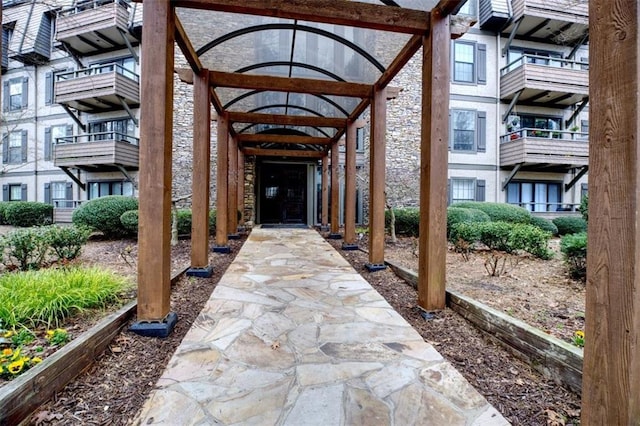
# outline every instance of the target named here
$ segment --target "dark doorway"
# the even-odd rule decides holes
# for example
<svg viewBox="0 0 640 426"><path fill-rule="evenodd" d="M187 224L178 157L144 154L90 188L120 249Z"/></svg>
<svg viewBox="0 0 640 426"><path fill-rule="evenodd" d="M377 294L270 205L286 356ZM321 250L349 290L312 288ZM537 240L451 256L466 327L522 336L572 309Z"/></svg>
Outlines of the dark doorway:
<svg viewBox="0 0 640 426"><path fill-rule="evenodd" d="M262 224L277 223L306 223L307 217L307 165L303 164L262 163L260 169L260 219Z"/></svg>

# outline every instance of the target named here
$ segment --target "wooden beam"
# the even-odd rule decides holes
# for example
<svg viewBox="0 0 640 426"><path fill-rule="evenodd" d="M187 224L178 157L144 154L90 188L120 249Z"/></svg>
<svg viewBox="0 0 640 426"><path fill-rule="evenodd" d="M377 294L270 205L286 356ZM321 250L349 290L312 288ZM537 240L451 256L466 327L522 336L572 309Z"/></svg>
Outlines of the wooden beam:
<svg viewBox="0 0 640 426"><path fill-rule="evenodd" d="M174 34L174 13L169 0L159 0L154 2L154 6L145 10L143 25L142 60L140 138L139 154L140 158L139 183L138 280L138 304L137 311L138 321L161 321L168 315L170 307L170 278L171 258L170 253L172 161Z"/></svg>
<svg viewBox="0 0 640 426"><path fill-rule="evenodd" d="M350 245L356 244L355 224L356 218L356 150L357 128L355 122L349 122L346 133L345 154L345 190L344 203L345 207L344 222L344 245Z"/></svg>
<svg viewBox="0 0 640 426"><path fill-rule="evenodd" d="M420 205L419 264L418 305L427 310L445 309L446 289L445 285L447 244L446 235L447 174L448 142L449 129L448 125L449 103L449 59L450 43L449 18L437 12L431 14L431 33L423 39L422 106L421 146Z"/></svg>
<svg viewBox="0 0 640 426"><path fill-rule="evenodd" d="M261 134L240 134L237 136L239 144L246 143L276 143L299 144L324 145L329 145L331 142L331 138L294 135Z"/></svg>
<svg viewBox="0 0 640 426"><path fill-rule="evenodd" d="M239 221L239 225L244 225L244 194L245 172L244 170L245 166L245 162L244 155L242 151L238 149L238 162L237 197L237 210L241 213Z"/></svg>
<svg viewBox="0 0 640 426"><path fill-rule="evenodd" d="M203 67L197 54L191 43L191 42L187 34L178 17L176 15L175 20L175 35L176 43L185 57L193 72L191 75L194 80L203 68Z"/></svg>
<svg viewBox="0 0 640 426"><path fill-rule="evenodd" d="M251 90L262 90L286 92L315 94L316 95L331 95L349 97L363 98L370 97L372 92L372 87L367 84L355 83L327 80L303 78L280 77L264 75L260 75L214 71L210 71L210 82L213 87L237 88Z"/></svg>
<svg viewBox="0 0 640 426"><path fill-rule="evenodd" d="M193 120L194 129L193 146L192 199L191 268L198 269L208 268L209 264L209 215L210 181L210 161L211 111L207 69L194 76L194 97Z"/></svg>
<svg viewBox="0 0 640 426"><path fill-rule="evenodd" d="M300 158L315 158L319 159L326 155L325 153L320 151L308 151L273 149L249 148L243 148L244 155L267 156L283 157Z"/></svg>
<svg viewBox="0 0 640 426"><path fill-rule="evenodd" d="M640 194L638 187L640 180L640 108L638 103L640 42L638 36L640 1L614 0L605 3L591 0L589 5L590 31L590 64L589 207L586 300L586 323L581 425L609 424L637 425L640 420L640 271L638 267L640 256L640 216Z"/></svg>
<svg viewBox="0 0 640 426"><path fill-rule="evenodd" d="M385 225L385 179L386 123L386 99L385 88L376 90L371 106L370 165L369 208L369 268L373 270L384 267Z"/></svg>
<svg viewBox="0 0 640 426"><path fill-rule="evenodd" d="M346 128L347 122L347 118L335 118L311 116L295 116L279 114L246 113L238 112L229 112L228 115L230 123L246 123L269 124L301 126L323 127L340 128Z"/></svg>
<svg viewBox="0 0 640 426"><path fill-rule="evenodd" d="M228 168L229 130L230 124L227 113L223 113L218 115L217 128L217 162L216 166L217 170L216 177L217 177L216 186L217 191L216 206L216 246L220 248L224 248L228 247L228 189Z"/></svg>
<svg viewBox="0 0 640 426"><path fill-rule="evenodd" d="M339 160L339 146L336 142L331 148L331 157L330 192L331 207L330 222L330 238L337 238L339 235Z"/></svg>
<svg viewBox="0 0 640 426"><path fill-rule="evenodd" d="M237 235L237 212L238 196L237 192L238 170L238 144L235 137L229 137L228 162L228 214L227 221L228 225L227 230L230 235Z"/></svg>
<svg viewBox="0 0 640 426"><path fill-rule="evenodd" d="M354 2L343 0L244 0L240 3L236 0L173 0L174 7L181 7L221 11L242 14L266 16L363 28L367 28L399 33L424 34L429 30L429 13L412 9Z"/></svg>
<svg viewBox="0 0 640 426"><path fill-rule="evenodd" d="M431 11L432 14L437 13L439 17L446 17L449 15L457 13L461 7L465 2L465 0L440 0L439 2ZM433 23L433 18L431 18L431 23Z"/></svg>
<svg viewBox="0 0 640 426"><path fill-rule="evenodd" d="M321 226L325 229L328 225L329 221L329 217L328 213L329 209L329 165L328 156L324 155L322 159L321 199Z"/></svg>

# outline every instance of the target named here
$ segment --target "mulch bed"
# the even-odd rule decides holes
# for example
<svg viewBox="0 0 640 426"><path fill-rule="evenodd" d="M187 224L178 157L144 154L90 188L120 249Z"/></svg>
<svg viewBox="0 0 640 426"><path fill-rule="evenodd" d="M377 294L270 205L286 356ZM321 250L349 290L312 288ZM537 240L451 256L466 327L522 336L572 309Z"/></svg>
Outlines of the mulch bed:
<svg viewBox="0 0 640 426"><path fill-rule="evenodd" d="M518 425L579 425L580 407L580 397L541 375L517 358L487 335L481 332L456 313L448 308L435 314L434 318L425 321L417 304L417 292L410 286L388 269L370 274L364 267L368 260L367 254L361 251L341 251L341 240L328 240L375 289L431 344L497 409L511 422Z"/></svg>
<svg viewBox="0 0 640 426"><path fill-rule="evenodd" d="M229 241L232 251L232 255L213 255L210 262L214 270L213 276L209 278L196 278L183 276L172 289L171 302L171 309L178 314L179 320L172 334L167 339L148 338L129 332L127 327L114 339L108 350L103 353L89 369L78 377L32 415L29 424L42 425L118 425L131 424L132 420L141 408L177 347L210 296L216 285L237 253L244 240ZM189 245L185 244L184 249L188 255ZM135 317L129 324L133 324Z"/></svg>

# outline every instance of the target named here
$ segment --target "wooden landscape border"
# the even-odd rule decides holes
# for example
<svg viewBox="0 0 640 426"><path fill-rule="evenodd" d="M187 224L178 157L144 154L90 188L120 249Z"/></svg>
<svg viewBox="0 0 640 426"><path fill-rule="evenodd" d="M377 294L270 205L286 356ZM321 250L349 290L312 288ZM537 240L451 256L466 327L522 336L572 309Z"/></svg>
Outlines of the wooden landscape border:
<svg viewBox="0 0 640 426"><path fill-rule="evenodd" d="M579 395L582 393L583 350L582 350L504 313L454 291L446 290L446 305L484 332L496 339L511 352L528 363L536 370ZM402 267L389 261L385 261L395 274L416 288L418 276L414 271Z"/></svg>
<svg viewBox="0 0 640 426"><path fill-rule="evenodd" d="M72 380L87 369L135 314L137 306L137 301L133 300L117 311L107 316L97 324L66 345L39 364L4 386L0 390L0 424L19 424ZM175 284L189 267L183 267L171 279L171 285Z"/></svg>

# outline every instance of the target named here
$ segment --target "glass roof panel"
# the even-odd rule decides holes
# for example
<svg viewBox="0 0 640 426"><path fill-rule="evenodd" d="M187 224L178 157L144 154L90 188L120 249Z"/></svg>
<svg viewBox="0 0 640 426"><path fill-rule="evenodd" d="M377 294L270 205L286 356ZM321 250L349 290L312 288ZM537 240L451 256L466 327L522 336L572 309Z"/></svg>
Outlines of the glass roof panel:
<svg viewBox="0 0 640 426"><path fill-rule="evenodd" d="M400 7L412 9L425 11L429 11L433 9L437 4L439 0L393 0L394 3ZM379 5L384 3L380 0L356 0L362 3L377 4Z"/></svg>
<svg viewBox="0 0 640 426"><path fill-rule="evenodd" d="M234 96L243 98L228 107L228 111L250 111L276 114L281 112L269 111L269 108L281 108L281 110L289 106L287 113L301 115L301 113L294 111L306 111L305 115L313 116L312 115L328 117L344 117L348 116L348 112L356 106L354 105L348 105L346 110L330 96L290 94L288 99L286 93L280 92L251 91L235 89L218 89L219 92L223 90L225 99ZM299 96L303 96L302 100Z"/></svg>

